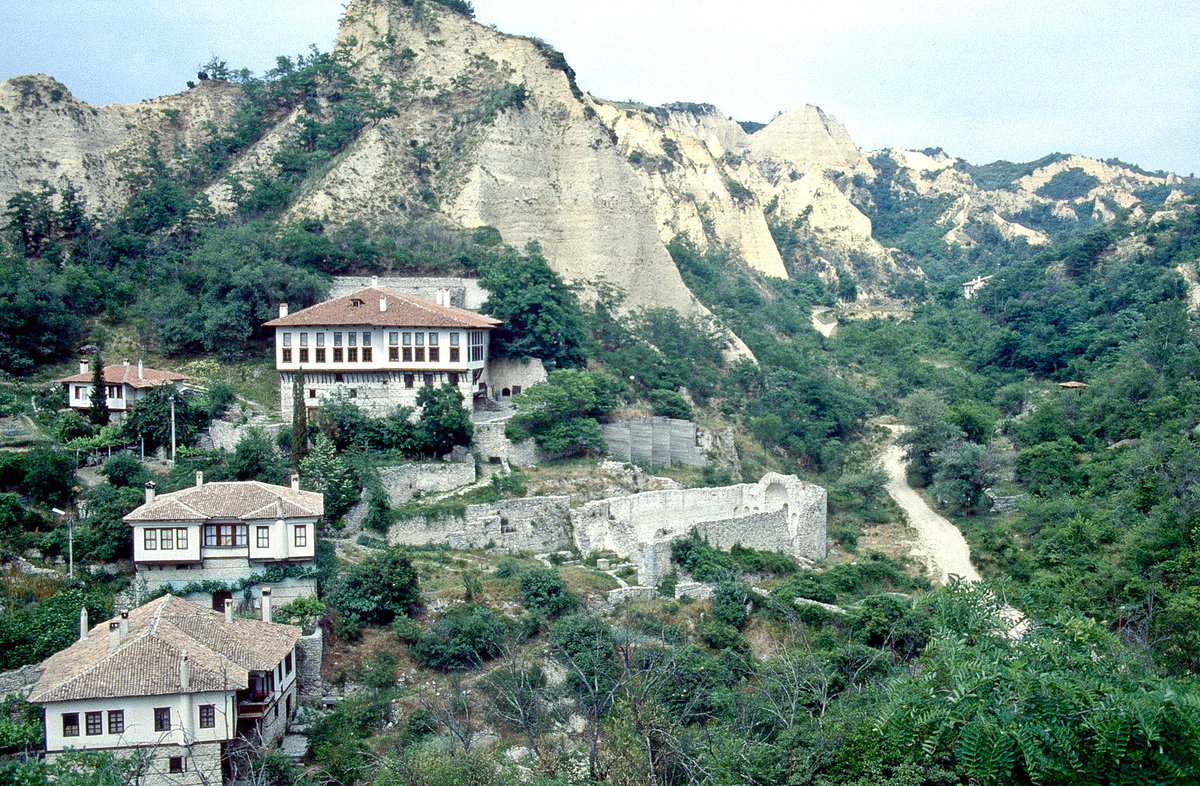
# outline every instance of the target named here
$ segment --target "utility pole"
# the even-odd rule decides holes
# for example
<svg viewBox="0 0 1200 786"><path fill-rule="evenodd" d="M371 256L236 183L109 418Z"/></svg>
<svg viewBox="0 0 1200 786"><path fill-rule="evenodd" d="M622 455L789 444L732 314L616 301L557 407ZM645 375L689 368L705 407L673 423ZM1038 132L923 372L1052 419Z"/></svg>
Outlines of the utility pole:
<svg viewBox="0 0 1200 786"><path fill-rule="evenodd" d="M73 517L67 512L55 507L51 508L51 512L67 520L69 528L68 539L68 552L69 556L68 571L68 577L73 579Z"/></svg>
<svg viewBox="0 0 1200 786"><path fill-rule="evenodd" d="M172 392L170 403L171 433L171 461L174 465L176 458L176 433L175 410L175 403L174 392Z"/></svg>

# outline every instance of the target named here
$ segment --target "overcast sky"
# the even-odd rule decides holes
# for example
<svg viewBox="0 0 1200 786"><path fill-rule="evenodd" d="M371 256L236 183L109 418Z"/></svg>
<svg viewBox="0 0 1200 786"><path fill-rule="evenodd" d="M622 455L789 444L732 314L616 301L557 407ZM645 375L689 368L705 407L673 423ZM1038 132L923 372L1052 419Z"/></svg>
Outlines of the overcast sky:
<svg viewBox="0 0 1200 786"><path fill-rule="evenodd" d="M1001 158L1025 162L1055 151L1119 158L1153 169L1200 173L1200 4L1190 0L836 0L722 0L604 0L590 4L543 0L475 0L476 19L506 32L539 35L564 52L582 88L604 98L659 104L672 101L712 102L737 119L767 122L777 111L812 103L840 119L861 148L938 146L978 164ZM39 71L60 79L79 98L93 103L128 102L180 90L212 54L261 73L278 55L331 46L344 0L0 0L0 78Z"/></svg>

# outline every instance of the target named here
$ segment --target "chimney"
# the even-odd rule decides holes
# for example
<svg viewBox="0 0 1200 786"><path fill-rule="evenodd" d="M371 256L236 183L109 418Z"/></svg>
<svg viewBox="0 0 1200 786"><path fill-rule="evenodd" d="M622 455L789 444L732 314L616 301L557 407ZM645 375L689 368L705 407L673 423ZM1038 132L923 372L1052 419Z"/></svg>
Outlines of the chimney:
<svg viewBox="0 0 1200 786"><path fill-rule="evenodd" d="M138 380L144 380L143 360L139 357L138 366Z"/></svg>
<svg viewBox="0 0 1200 786"><path fill-rule="evenodd" d="M288 316L288 305L285 301L281 303L280 302L278 307L279 311L279 318L282 318Z"/></svg>
<svg viewBox="0 0 1200 786"><path fill-rule="evenodd" d="M127 635L129 631L129 626L128 622L129 616L129 611L122 611L120 614L119 623L119 627L122 638Z"/></svg>
<svg viewBox="0 0 1200 786"><path fill-rule="evenodd" d="M130 364L130 362L127 358L122 360L124 366L128 367Z"/></svg>
<svg viewBox="0 0 1200 786"><path fill-rule="evenodd" d="M200 469L195 472L195 483L196 487L200 487L204 485L203 473Z"/></svg>
<svg viewBox="0 0 1200 786"><path fill-rule="evenodd" d="M90 366L89 365L89 361L86 359L81 359L79 362L79 374L88 374Z"/></svg>
<svg viewBox="0 0 1200 786"><path fill-rule="evenodd" d="M89 629L88 614L86 607L81 607L79 617L79 640L82 641L87 638Z"/></svg>
<svg viewBox="0 0 1200 786"><path fill-rule="evenodd" d="M145 485L145 504L150 504L154 502L155 498L155 483L152 481L148 481Z"/></svg>
<svg viewBox="0 0 1200 786"><path fill-rule="evenodd" d="M119 623L115 621L109 622L109 636L108 651L114 651L119 645L121 637Z"/></svg>
<svg viewBox="0 0 1200 786"><path fill-rule="evenodd" d="M377 288L379 283L378 276L374 274L371 278L371 282L370 284L371 288Z"/></svg>
<svg viewBox="0 0 1200 786"><path fill-rule="evenodd" d="M379 299L379 308L380 312L387 312L387 300L386 296L381 295Z"/></svg>
<svg viewBox="0 0 1200 786"><path fill-rule="evenodd" d="M300 475L297 473L291 473L291 487L292 491L296 492L300 491Z"/></svg>
<svg viewBox="0 0 1200 786"><path fill-rule="evenodd" d="M269 623L272 622L271 595L271 589L268 587L264 587L262 591L262 620Z"/></svg>
<svg viewBox="0 0 1200 786"><path fill-rule="evenodd" d="M180 659L180 687L182 692L188 692L191 688L191 672L189 655L186 651L182 651Z"/></svg>
<svg viewBox="0 0 1200 786"><path fill-rule="evenodd" d="M230 599L226 599L224 603L225 623L233 623L233 601Z"/></svg>

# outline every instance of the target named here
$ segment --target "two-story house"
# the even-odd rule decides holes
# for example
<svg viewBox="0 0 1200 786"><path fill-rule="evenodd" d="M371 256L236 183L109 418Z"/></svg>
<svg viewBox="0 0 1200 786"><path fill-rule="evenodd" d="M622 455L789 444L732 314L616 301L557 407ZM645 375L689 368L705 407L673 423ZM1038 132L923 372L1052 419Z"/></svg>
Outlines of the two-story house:
<svg viewBox="0 0 1200 786"><path fill-rule="evenodd" d="M270 605L264 605L265 620L235 618L230 603L222 613L166 595L82 632L79 640L41 663L44 672L27 699L43 706L47 759L52 759L68 749L112 750L119 755L140 752L147 757L147 771L139 783L150 786L212 786L226 781L228 753L241 740L258 745L278 745L297 706L297 646L301 628L269 622Z"/></svg>
<svg viewBox="0 0 1200 786"><path fill-rule="evenodd" d="M156 495L153 482L146 484L145 503L123 518L132 528L136 580L150 592L166 584L177 590L192 582L211 580L233 582L256 574L271 565L294 564L312 567L315 563L316 524L324 512L323 494L300 490L298 476L293 476L290 487L251 481L205 483L201 472L196 473L196 485L179 491ZM278 600L315 593L315 582L310 579L275 587ZM214 592L213 608L221 609L230 592Z"/></svg>
<svg viewBox="0 0 1200 786"><path fill-rule="evenodd" d="M174 372L145 368L141 359L134 367L126 360L122 364L105 366L101 370L101 379L105 389L107 406L110 412L120 415L131 409L136 402L143 398L154 388L164 385L172 385L177 390L182 390L183 384L189 377ZM80 360L78 374L59 380L65 389L70 407L79 410L90 410L94 374L90 367L89 360Z"/></svg>
<svg viewBox="0 0 1200 786"><path fill-rule="evenodd" d="M287 304L280 304L279 317L264 323L275 330L275 363L280 375L281 416L290 420L293 409L293 388L297 372L304 370L304 402L311 412L331 397L343 395L372 415L387 415L399 405L414 406L420 387L457 386L469 407L475 397L485 397L489 394L488 357L490 332L501 324L499 320L450 305L449 291L438 292L437 303L392 289L375 285L289 314Z"/></svg>

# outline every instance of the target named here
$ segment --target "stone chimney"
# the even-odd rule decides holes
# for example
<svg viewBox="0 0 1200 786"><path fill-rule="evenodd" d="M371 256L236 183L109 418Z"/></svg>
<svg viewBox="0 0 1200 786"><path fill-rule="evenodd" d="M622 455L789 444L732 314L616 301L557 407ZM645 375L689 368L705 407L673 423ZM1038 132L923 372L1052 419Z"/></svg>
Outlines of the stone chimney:
<svg viewBox="0 0 1200 786"><path fill-rule="evenodd" d="M264 587L262 591L261 604L262 602L262 620L268 623L272 622L271 593L271 589L268 587Z"/></svg>
<svg viewBox="0 0 1200 786"><path fill-rule="evenodd" d="M291 473L291 487L292 491L296 492L300 491L300 475L297 473Z"/></svg>
<svg viewBox="0 0 1200 786"><path fill-rule="evenodd" d="M81 359L79 362L79 374L88 374L90 370L90 365L88 359Z"/></svg>
<svg viewBox="0 0 1200 786"><path fill-rule="evenodd" d="M284 518L284 502L282 496L277 496L276 501L276 516L280 519Z"/></svg>
<svg viewBox="0 0 1200 786"><path fill-rule="evenodd" d="M288 316L288 303L284 302L279 303L278 309L279 313L279 318L282 318Z"/></svg>
<svg viewBox="0 0 1200 786"><path fill-rule="evenodd" d="M130 365L130 361L126 358L127 359L123 359L122 364L127 367Z"/></svg>
<svg viewBox="0 0 1200 786"><path fill-rule="evenodd" d="M189 654L185 651L182 651L180 659L180 687L182 692L188 692L191 688L191 671Z"/></svg>
<svg viewBox="0 0 1200 786"><path fill-rule="evenodd" d="M224 602L224 606L225 622L232 624L233 622L233 601L227 598Z"/></svg>
<svg viewBox="0 0 1200 786"><path fill-rule="evenodd" d="M139 357L138 366L138 380L144 380L144 373L143 360Z"/></svg>
<svg viewBox="0 0 1200 786"><path fill-rule="evenodd" d="M79 640L82 641L87 638L89 629L88 614L86 607L81 607L79 617Z"/></svg>
<svg viewBox="0 0 1200 786"><path fill-rule="evenodd" d="M129 631L129 611L121 611L119 619L119 627L122 638L127 635Z"/></svg>
<svg viewBox="0 0 1200 786"><path fill-rule="evenodd" d="M387 300L386 296L381 295L379 299L379 308L380 312L387 312Z"/></svg>
<svg viewBox="0 0 1200 786"><path fill-rule="evenodd" d="M377 288L379 284L379 280L377 275L372 275L370 280L370 284L371 288Z"/></svg>
<svg viewBox="0 0 1200 786"><path fill-rule="evenodd" d="M118 622L114 621L109 623L109 637L108 650L113 651L117 649L121 639L120 626Z"/></svg>
<svg viewBox="0 0 1200 786"><path fill-rule="evenodd" d="M200 470L195 470L195 487L202 487L204 483L203 472Z"/></svg>
<svg viewBox="0 0 1200 786"><path fill-rule="evenodd" d="M145 483L145 504L150 504L154 502L155 498L155 484L152 480Z"/></svg>

